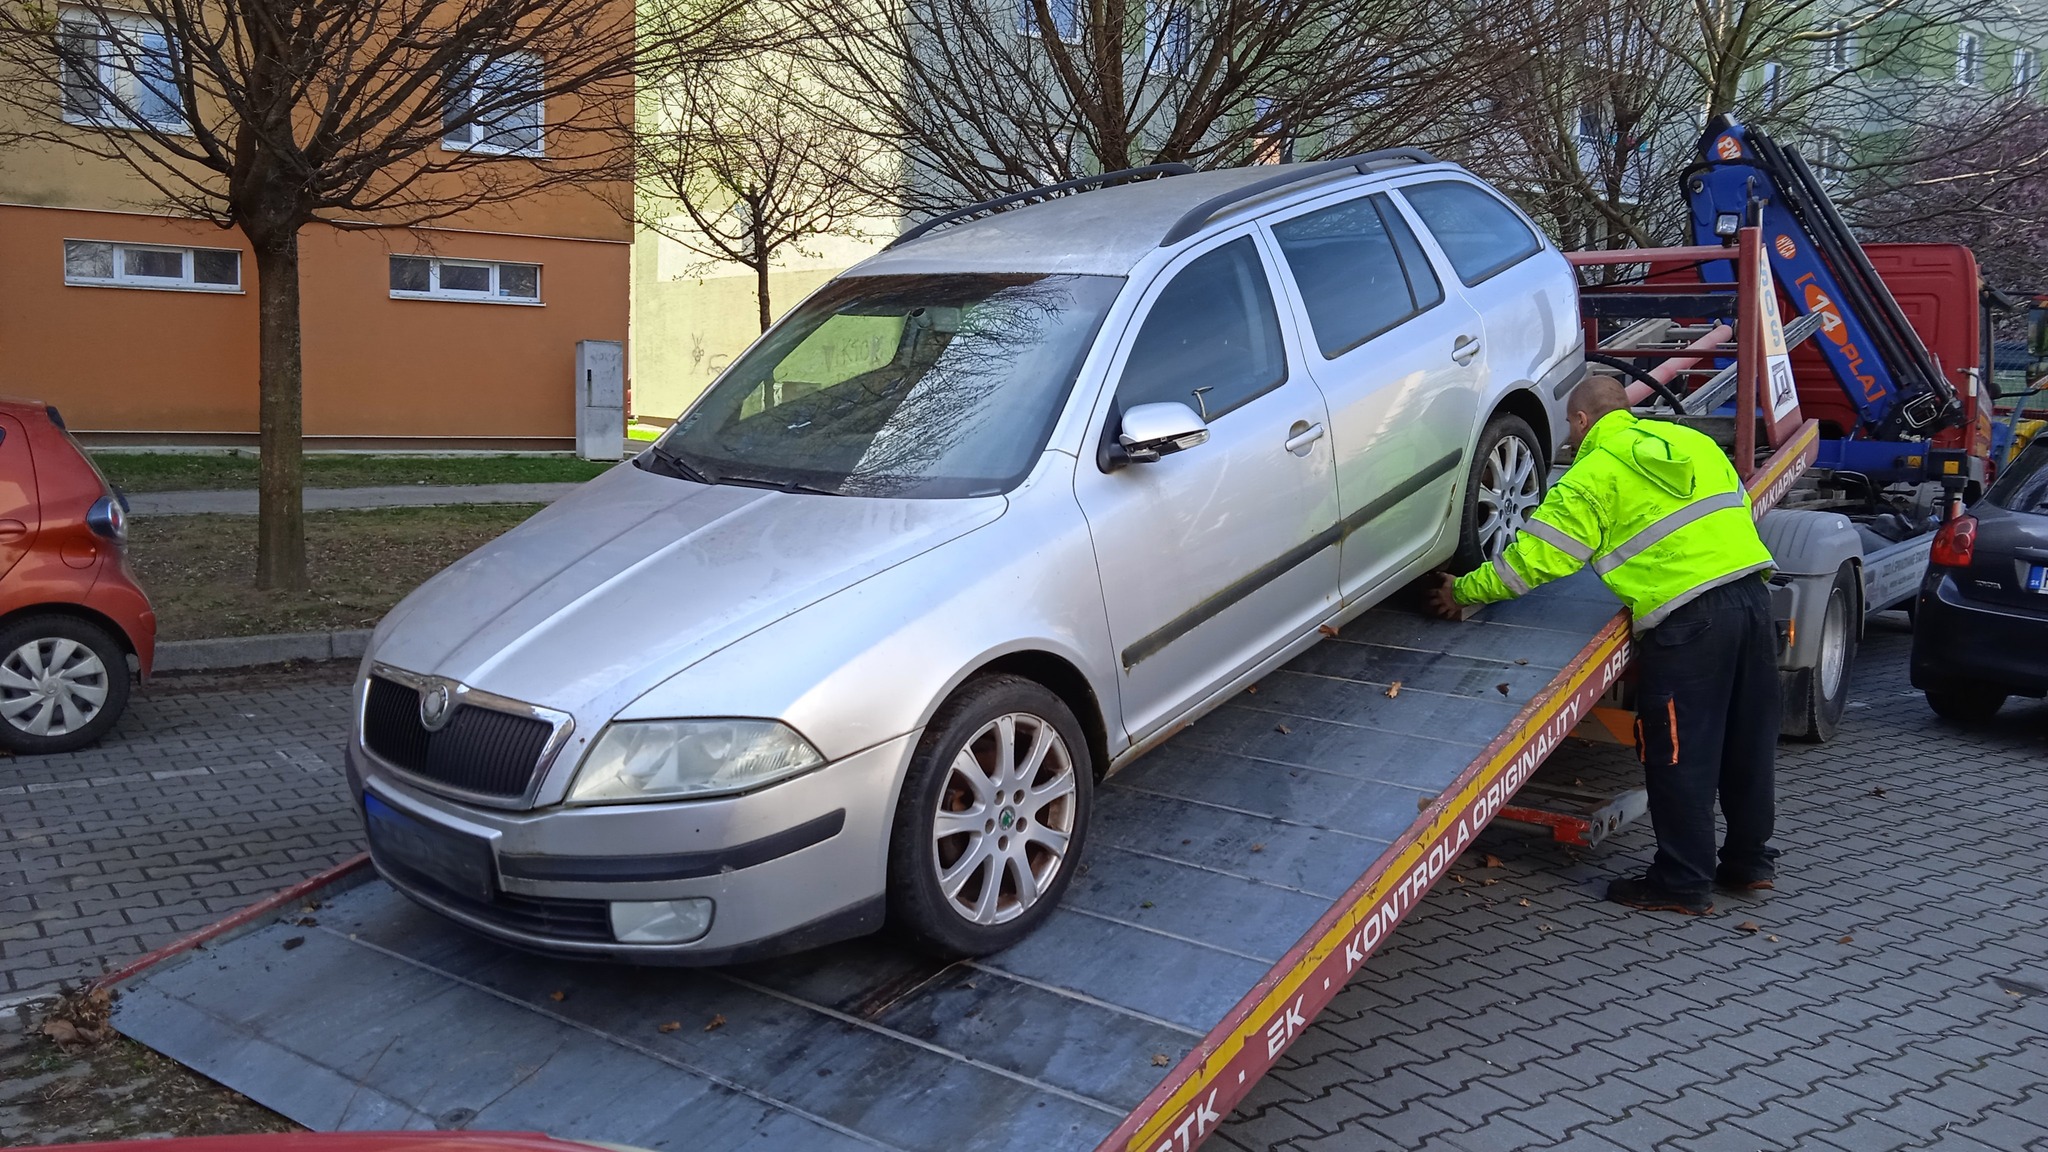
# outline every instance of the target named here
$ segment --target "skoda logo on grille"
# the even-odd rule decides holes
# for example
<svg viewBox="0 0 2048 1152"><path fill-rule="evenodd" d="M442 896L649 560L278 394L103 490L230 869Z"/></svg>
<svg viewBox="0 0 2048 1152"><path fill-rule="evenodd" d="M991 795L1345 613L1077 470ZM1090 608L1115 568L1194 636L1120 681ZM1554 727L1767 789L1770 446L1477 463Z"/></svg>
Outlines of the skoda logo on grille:
<svg viewBox="0 0 2048 1152"><path fill-rule="evenodd" d="M421 690L419 710L420 719L424 728L430 732L439 730L446 724L452 713L452 692L447 682L437 682Z"/></svg>

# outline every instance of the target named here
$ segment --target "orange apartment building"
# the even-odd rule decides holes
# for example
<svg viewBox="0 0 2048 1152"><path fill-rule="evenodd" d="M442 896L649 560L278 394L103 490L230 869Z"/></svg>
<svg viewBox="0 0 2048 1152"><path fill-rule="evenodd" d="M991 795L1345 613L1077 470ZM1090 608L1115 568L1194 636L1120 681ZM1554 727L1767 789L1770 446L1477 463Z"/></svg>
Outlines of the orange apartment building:
<svg viewBox="0 0 2048 1152"><path fill-rule="evenodd" d="M560 450L575 443L574 349L578 341L627 339L631 226L612 205L621 187L561 187L417 228L310 226L300 234L304 425L307 448L477 448ZM254 445L257 425L257 309L254 254L238 231L150 211L153 190L127 165L44 145L0 149L0 394L38 398L60 407L70 427L90 444ZM531 124L495 162L518 164L543 145L538 107ZM441 148L471 146L451 137Z"/></svg>

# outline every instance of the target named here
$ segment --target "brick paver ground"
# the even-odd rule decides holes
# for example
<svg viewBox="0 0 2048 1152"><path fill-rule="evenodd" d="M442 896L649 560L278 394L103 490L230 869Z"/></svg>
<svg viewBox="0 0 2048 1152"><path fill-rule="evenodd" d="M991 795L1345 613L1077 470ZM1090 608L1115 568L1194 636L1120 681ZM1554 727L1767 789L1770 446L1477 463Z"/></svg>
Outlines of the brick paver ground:
<svg viewBox="0 0 2048 1152"><path fill-rule="evenodd" d="M139 690L114 734L96 748L64 756L0 760L0 1003L102 971L356 852L360 829L347 801L340 749L347 730L351 666L335 665L296 671L163 679Z"/></svg>
<svg viewBox="0 0 2048 1152"><path fill-rule="evenodd" d="M1492 830L1479 851L1499 856L1500 868L1465 867L1465 885L1444 881L1223 1127L1219 1143L1246 1149L1472 1152L1549 1148L1605 1152L1645 1149L2048 1150L2048 704L2015 701L1993 724L1970 732L1939 723L1905 679L1909 638L1899 624L1881 620L1868 636L1841 735L1827 746L1780 746L1780 890L1752 897L1718 896L1719 910L1706 919L1631 912L1600 901L1607 880L1646 865L1654 843L1644 825L1584 854ZM1592 781L1634 770L1626 751L1568 749L1552 764Z"/></svg>
<svg viewBox="0 0 2048 1152"><path fill-rule="evenodd" d="M1905 682L1906 635L1882 624L1869 637L1841 739L1822 748L1783 747L1781 762L1782 889L1756 898L1729 898L1706 920L1627 912L1599 901L1606 879L1641 866L1652 842L1643 828L1579 854L1497 832L1418 911L1223 1129L1217 1144L1248 1149L1468 1152L1528 1148L1615 1149L2048 1150L2048 705L2021 701L1986 728L1967 732L1939 724ZM94 752L0 765L0 1000L98 970L358 850L336 751L346 729L346 668L159 684L142 694L116 737ZM1569 748L1553 766L1590 781L1632 771L1625 754Z"/></svg>

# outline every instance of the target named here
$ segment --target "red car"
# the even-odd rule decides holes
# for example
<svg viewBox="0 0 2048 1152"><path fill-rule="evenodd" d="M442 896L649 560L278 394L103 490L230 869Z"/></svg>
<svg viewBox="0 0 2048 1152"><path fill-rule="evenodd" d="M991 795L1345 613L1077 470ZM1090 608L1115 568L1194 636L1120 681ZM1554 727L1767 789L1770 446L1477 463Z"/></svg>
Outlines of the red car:
<svg viewBox="0 0 2048 1152"><path fill-rule="evenodd" d="M35 401L0 398L0 748L19 754L63 753L94 743L116 723L129 698L131 681L150 673L156 630L156 615L126 562L126 505L68 433L56 409Z"/></svg>

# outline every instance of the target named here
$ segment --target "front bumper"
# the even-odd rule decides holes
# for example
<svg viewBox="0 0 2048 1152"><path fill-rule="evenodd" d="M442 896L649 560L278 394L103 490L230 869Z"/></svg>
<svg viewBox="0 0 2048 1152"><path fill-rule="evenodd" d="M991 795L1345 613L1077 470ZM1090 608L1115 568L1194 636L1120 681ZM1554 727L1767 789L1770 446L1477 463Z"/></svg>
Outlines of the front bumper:
<svg viewBox="0 0 2048 1152"><path fill-rule="evenodd" d="M489 863L488 894L429 875L372 848L379 873L410 898L467 927L528 950L646 964L714 964L804 948L873 930L881 925L890 823L913 739L906 735L827 765L804 776L745 795L697 801L510 811L468 804L433 793L383 767L357 745L350 746L347 770L360 809L366 791L403 816L486 847ZM714 901L713 921L704 936L685 944L621 944L611 936L609 902L704 898Z"/></svg>
<svg viewBox="0 0 2048 1152"><path fill-rule="evenodd" d="M1964 599L1952 575L1941 573L1924 582L1917 606L1911 658L1911 680L1916 689L1938 689L1959 683L1985 686L2011 694L2038 697L2048 694L2048 596L2042 596L2043 609L2033 611Z"/></svg>

